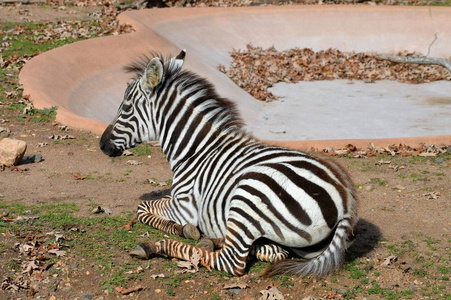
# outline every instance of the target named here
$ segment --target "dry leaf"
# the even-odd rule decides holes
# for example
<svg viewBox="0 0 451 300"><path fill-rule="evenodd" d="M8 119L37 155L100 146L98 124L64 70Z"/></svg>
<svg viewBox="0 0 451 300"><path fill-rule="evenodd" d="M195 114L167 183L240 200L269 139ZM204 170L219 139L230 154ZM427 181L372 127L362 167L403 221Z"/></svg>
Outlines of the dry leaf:
<svg viewBox="0 0 451 300"><path fill-rule="evenodd" d="M37 265L36 264L34 260L33 260L26 263L25 268L25 270L21 273L28 273L30 275L32 274L34 270L41 268Z"/></svg>
<svg viewBox="0 0 451 300"><path fill-rule="evenodd" d="M122 227L128 231L131 231L131 227L136 223L136 218L134 218L131 220L125 225Z"/></svg>
<svg viewBox="0 0 451 300"><path fill-rule="evenodd" d="M79 173L77 173L73 176L75 176L77 180L83 180L87 177L86 176Z"/></svg>
<svg viewBox="0 0 451 300"><path fill-rule="evenodd" d="M197 271L194 267L192 263L189 261L178 261L177 264L178 267L182 269L174 271L174 273L179 274L192 273L196 273Z"/></svg>
<svg viewBox="0 0 451 300"><path fill-rule="evenodd" d="M381 266L388 266L393 264L393 263L397 261L397 256L392 255L387 257L386 257L382 263L381 262Z"/></svg>
<svg viewBox="0 0 451 300"><path fill-rule="evenodd" d="M66 255L66 251L62 250L54 249L52 249L48 251L48 253L53 254L59 257L61 256L65 256Z"/></svg>
<svg viewBox="0 0 451 300"><path fill-rule="evenodd" d="M141 290L146 289L146 287L141 285L139 285L134 287L126 289L121 287L116 287L115 290L121 294L123 295L127 295Z"/></svg>
<svg viewBox="0 0 451 300"><path fill-rule="evenodd" d="M434 200L439 198L440 196L440 192L434 191L433 192L429 192L422 195L428 198L427 199L431 200L435 199Z"/></svg>
<svg viewBox="0 0 451 300"><path fill-rule="evenodd" d="M166 276L162 273L160 274L154 274L150 275L150 278L154 279L159 278L163 278Z"/></svg>
<svg viewBox="0 0 451 300"><path fill-rule="evenodd" d="M224 289L245 289L250 287L247 284L238 282L237 283L233 283L224 285L223 288Z"/></svg>
<svg viewBox="0 0 451 300"><path fill-rule="evenodd" d="M99 213L105 212L105 210L100 206L98 206L92 210L92 213L98 214Z"/></svg>
<svg viewBox="0 0 451 300"><path fill-rule="evenodd" d="M191 262L195 270L198 271L198 264L199 264L202 257L200 253L197 249L194 249L193 253L190 258L190 262Z"/></svg>
<svg viewBox="0 0 451 300"><path fill-rule="evenodd" d="M276 287L272 286L268 286L266 290L261 290L260 293L262 294L259 299L262 300L283 300L285 299L283 295Z"/></svg>
<svg viewBox="0 0 451 300"><path fill-rule="evenodd" d="M382 159L376 163L376 165L389 164L392 162L390 161L386 161Z"/></svg>

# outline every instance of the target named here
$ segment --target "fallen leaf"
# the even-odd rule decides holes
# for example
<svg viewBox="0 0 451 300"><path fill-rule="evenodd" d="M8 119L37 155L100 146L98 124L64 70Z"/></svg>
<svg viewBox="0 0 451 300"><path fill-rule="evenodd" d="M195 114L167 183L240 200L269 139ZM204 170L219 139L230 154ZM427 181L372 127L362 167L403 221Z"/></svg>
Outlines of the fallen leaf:
<svg viewBox="0 0 451 300"><path fill-rule="evenodd" d="M224 289L245 289L250 287L247 284L238 282L237 283L233 283L224 285L223 288Z"/></svg>
<svg viewBox="0 0 451 300"><path fill-rule="evenodd" d="M440 196L440 192L434 191L433 192L429 192L422 195L428 198L427 199L431 200L435 199L434 200L439 198Z"/></svg>
<svg viewBox="0 0 451 300"><path fill-rule="evenodd" d="M154 279L159 278L163 278L166 276L162 273L160 274L154 274L150 275L150 278Z"/></svg>
<svg viewBox="0 0 451 300"><path fill-rule="evenodd" d="M133 152L132 152L129 150L124 150L124 153L123 151L122 156L133 156L134 155Z"/></svg>
<svg viewBox="0 0 451 300"><path fill-rule="evenodd" d="M41 268L37 265L36 264L34 260L32 260L25 264L25 270L21 273L28 273L30 275L32 274L34 270Z"/></svg>
<svg viewBox="0 0 451 300"><path fill-rule="evenodd" d="M131 220L125 225L122 227L128 231L131 231L131 227L136 223L136 218L134 218Z"/></svg>
<svg viewBox="0 0 451 300"><path fill-rule="evenodd" d="M61 256L65 256L66 255L66 251L62 250L54 249L52 249L48 251L48 253L53 254L59 257Z"/></svg>
<svg viewBox="0 0 451 300"><path fill-rule="evenodd" d="M398 258L394 255L389 255L391 256L386 257L382 263L381 262L381 266L387 266L391 265L395 262L396 262Z"/></svg>
<svg viewBox="0 0 451 300"><path fill-rule="evenodd" d="M177 264L178 267L182 269L174 271L174 273L179 274L192 273L196 273L197 271L194 267L192 263L189 261L178 261Z"/></svg>
<svg viewBox="0 0 451 300"><path fill-rule="evenodd" d="M75 176L77 180L83 180L87 177L86 176L79 173L76 173Z"/></svg>
<svg viewBox="0 0 451 300"><path fill-rule="evenodd" d="M391 161L387 161L382 159L380 160L375 164L378 165L387 164L391 164Z"/></svg>
<svg viewBox="0 0 451 300"><path fill-rule="evenodd" d="M115 290L121 294L123 295L127 295L141 290L146 289L146 287L141 285L139 285L134 287L126 289L121 287L116 287Z"/></svg>
<svg viewBox="0 0 451 300"><path fill-rule="evenodd" d="M197 249L194 249L193 253L190 258L190 262L191 262L195 270L198 271L198 266L202 257L200 253Z"/></svg>
<svg viewBox="0 0 451 300"><path fill-rule="evenodd" d="M96 214L104 212L104 209L100 206L98 206L92 210L92 213Z"/></svg>
<svg viewBox="0 0 451 300"><path fill-rule="evenodd" d="M143 163L141 162L140 162L137 160L128 160L127 163L129 165L139 165Z"/></svg>
<svg viewBox="0 0 451 300"><path fill-rule="evenodd" d="M285 299L282 293L276 287L272 286L269 286L265 289L267 290L262 290L261 289L260 294L262 294L259 299L262 300L283 300Z"/></svg>

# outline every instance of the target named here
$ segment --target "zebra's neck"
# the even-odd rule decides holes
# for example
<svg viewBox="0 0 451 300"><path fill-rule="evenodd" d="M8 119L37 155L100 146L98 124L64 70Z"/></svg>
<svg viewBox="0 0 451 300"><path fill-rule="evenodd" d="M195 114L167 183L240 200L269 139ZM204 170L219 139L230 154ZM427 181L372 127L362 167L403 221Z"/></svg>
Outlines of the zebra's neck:
<svg viewBox="0 0 451 300"><path fill-rule="evenodd" d="M202 151L206 145L212 145L212 143L219 143L231 134L236 133L243 134L241 127L241 122L237 115L234 105L229 101L218 96L212 86L205 80L191 73L186 72L185 76L179 76L185 80L177 80L166 85L156 102L155 117L158 122L158 136L162 149L171 165L173 169L187 159Z"/></svg>

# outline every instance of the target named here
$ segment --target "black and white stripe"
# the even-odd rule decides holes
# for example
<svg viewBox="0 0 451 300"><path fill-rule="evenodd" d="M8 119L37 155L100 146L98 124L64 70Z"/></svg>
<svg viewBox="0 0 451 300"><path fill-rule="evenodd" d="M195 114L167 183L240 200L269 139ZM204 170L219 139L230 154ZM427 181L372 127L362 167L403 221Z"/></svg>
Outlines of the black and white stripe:
<svg viewBox="0 0 451 300"><path fill-rule="evenodd" d="M267 274L283 272L305 275L310 273L324 275L342 265L345 249L354 236L357 219L357 204L353 184L346 172L334 162L320 159L299 151L267 145L255 139L243 130L234 105L226 99L219 97L210 83L189 71L181 70L185 54L183 50L176 58L165 60L159 57L154 58L144 64L135 64L131 68L138 76L128 87L116 118L105 131L100 142L103 152L111 156L120 155L124 150L149 140L159 140L174 173L172 199L141 205L137 213L154 215L181 225L190 224L196 225L205 236L212 238L224 238L224 246L221 251L203 254L212 267L238 275L243 273L247 256L255 242L263 239L280 246L261 247L260 257L285 258L287 250L308 257L318 255L306 262L278 259ZM279 255L278 248L285 250Z"/></svg>

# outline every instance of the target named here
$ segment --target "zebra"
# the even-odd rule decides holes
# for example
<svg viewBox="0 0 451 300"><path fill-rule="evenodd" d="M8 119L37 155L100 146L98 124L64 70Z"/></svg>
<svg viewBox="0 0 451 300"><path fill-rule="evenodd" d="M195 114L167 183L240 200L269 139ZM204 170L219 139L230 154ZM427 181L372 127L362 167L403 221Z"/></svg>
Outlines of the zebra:
<svg viewBox="0 0 451 300"><path fill-rule="evenodd" d="M158 140L173 172L173 184L170 196L156 200L143 202L138 206L137 215L140 221L167 233L195 239L200 239L200 232L206 237L211 239L211 244L194 246L171 239L142 243L129 254L139 258L148 259L155 254L189 261L196 254L201 257L200 263L209 269L224 271L237 276L245 275L247 258L252 255L261 260L272 262L264 273L268 276L281 273L303 276L311 275L322 277L343 265L346 250L355 238L358 219L356 191L353 182L345 170L334 161L322 159L301 151L270 145L255 138L245 130L236 108L230 100L219 96L211 83L193 72L182 69L186 52L182 50L176 57L165 58L158 54L146 59L131 64L126 69L136 75L125 91L124 98L113 121L106 128L100 140L100 147L104 154L111 156L121 155L125 150L147 141ZM292 257L306 258L301 260Z"/></svg>

